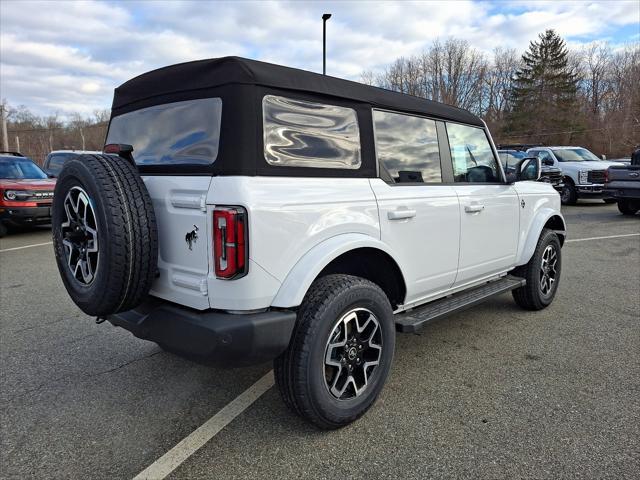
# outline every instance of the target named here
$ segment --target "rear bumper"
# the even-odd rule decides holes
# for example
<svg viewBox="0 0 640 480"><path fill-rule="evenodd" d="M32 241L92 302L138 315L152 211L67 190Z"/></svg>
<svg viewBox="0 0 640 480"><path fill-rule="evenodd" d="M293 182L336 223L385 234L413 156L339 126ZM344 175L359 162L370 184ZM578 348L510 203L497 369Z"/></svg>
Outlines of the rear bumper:
<svg viewBox="0 0 640 480"><path fill-rule="evenodd" d="M640 199L640 182L637 182L637 186L633 188L622 186L617 187L613 185L607 185L604 191L606 195L616 199L620 198L625 199Z"/></svg>
<svg viewBox="0 0 640 480"><path fill-rule="evenodd" d="M255 364L271 360L281 354L288 346L296 319L296 313L292 311L270 311L248 314L233 314L217 311L196 311L150 297L147 301L134 310L123 312L107 317L110 323L128 330L138 338L153 341L184 355L230 367Z"/></svg>
<svg viewBox="0 0 640 480"><path fill-rule="evenodd" d="M44 206L29 207L0 206L0 219L3 223L13 225L32 225L47 224L51 222L51 205L42 205Z"/></svg>

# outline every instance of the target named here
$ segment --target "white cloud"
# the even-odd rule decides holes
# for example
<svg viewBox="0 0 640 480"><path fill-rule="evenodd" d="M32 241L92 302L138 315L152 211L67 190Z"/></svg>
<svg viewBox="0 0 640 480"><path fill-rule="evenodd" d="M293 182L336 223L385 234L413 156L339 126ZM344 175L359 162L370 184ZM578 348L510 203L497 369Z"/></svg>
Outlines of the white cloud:
<svg viewBox="0 0 640 480"><path fill-rule="evenodd" d="M24 104L40 113L50 113L52 109L65 113L78 111L87 113L110 105L113 88L129 78L148 70L177 62L228 55L239 55L316 71L321 69L321 16L325 11L334 14L328 23L328 73L357 80L363 70L381 68L398 57L418 53L436 38L452 36L468 40L473 46L488 52L498 45L522 49L545 28L554 28L574 45L605 38L620 42L619 29L639 24L640 6L637 1L542 1L484 2L470 1L419 2L363 1L339 2L278 1L204 2L163 2L147 1L114 3L101 1L64 2L0 1L0 94L12 104Z"/></svg>

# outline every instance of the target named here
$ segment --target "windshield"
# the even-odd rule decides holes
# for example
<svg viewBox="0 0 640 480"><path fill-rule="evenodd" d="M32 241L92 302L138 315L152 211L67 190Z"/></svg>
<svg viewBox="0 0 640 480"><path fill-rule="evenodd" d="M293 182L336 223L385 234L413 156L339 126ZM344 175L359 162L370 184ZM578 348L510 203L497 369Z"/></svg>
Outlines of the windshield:
<svg viewBox="0 0 640 480"><path fill-rule="evenodd" d="M583 148L575 148L573 149L554 149L553 151L558 161L563 162L569 162L592 161L601 161L598 157L588 150Z"/></svg>
<svg viewBox="0 0 640 480"><path fill-rule="evenodd" d="M207 165L213 163L217 157L220 132L222 102L220 98L209 98L177 102L154 106L119 115L111 120L106 143L128 144L134 147L133 156L138 165L166 165L170 164L197 165Z"/></svg>
<svg viewBox="0 0 640 480"><path fill-rule="evenodd" d="M0 179L43 179L48 178L47 176L34 162L27 158L0 158Z"/></svg>

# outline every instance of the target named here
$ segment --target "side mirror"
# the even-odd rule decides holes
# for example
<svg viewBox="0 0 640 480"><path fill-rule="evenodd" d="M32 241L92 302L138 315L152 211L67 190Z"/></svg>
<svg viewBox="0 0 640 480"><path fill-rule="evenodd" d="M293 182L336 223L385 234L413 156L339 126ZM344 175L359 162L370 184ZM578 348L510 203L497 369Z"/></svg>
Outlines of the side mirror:
<svg viewBox="0 0 640 480"><path fill-rule="evenodd" d="M516 181L535 181L539 180L541 176L541 172L542 168L540 159L536 157L527 157L519 162L516 167Z"/></svg>
<svg viewBox="0 0 640 480"><path fill-rule="evenodd" d="M601 157L602 160L607 160L607 158L605 154L602 154Z"/></svg>

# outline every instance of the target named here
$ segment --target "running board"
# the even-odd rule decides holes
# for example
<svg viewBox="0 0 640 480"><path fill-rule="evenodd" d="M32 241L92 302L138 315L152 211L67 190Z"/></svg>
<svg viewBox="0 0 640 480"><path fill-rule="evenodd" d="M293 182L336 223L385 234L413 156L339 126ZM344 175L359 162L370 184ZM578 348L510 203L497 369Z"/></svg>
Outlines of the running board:
<svg viewBox="0 0 640 480"><path fill-rule="evenodd" d="M416 332L426 324L432 321L453 313L473 306L486 300L491 297L522 287L526 284L526 279L508 275L502 278L471 289L459 292L452 295L426 304L415 308L407 312L395 315L396 330L400 332L409 333Z"/></svg>

